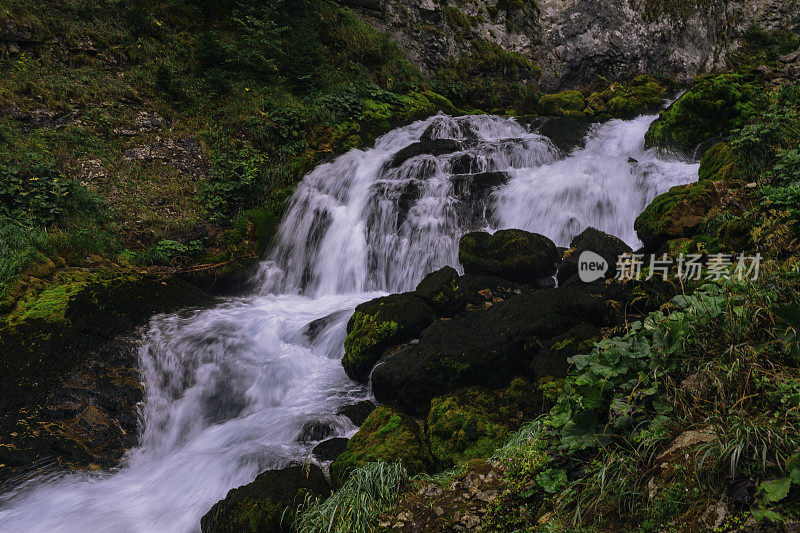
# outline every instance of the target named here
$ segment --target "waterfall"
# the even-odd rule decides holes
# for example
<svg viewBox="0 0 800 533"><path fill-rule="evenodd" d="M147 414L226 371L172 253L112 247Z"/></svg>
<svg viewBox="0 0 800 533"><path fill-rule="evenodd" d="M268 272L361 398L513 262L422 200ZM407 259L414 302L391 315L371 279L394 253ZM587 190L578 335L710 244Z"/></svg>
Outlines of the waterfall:
<svg viewBox="0 0 800 533"><path fill-rule="evenodd" d="M697 165L668 158L643 149L643 136L654 115L627 121L613 120L590 129L582 145L567 151L514 119L490 116L452 117L441 115L394 130L379 139L371 150L354 150L317 168L305 177L290 201L272 252L258 269L253 296L229 299L212 309L154 317L142 337L139 350L146 395L139 446L128 452L119 468L107 473L62 473L29 481L0 497L0 531L136 532L198 531L200 517L231 488L250 482L258 472L308 458L314 443L299 438L307 422L324 422L334 435L350 436L358 429L336 411L344 405L370 396L369 390L348 380L340 364L347 320L357 304L381 294L412 289L426 273L446 265L456 266L459 235L474 229L520 228L545 234L562 247L589 224L616 235L636 247L633 219L657 193L696 179Z"/></svg>

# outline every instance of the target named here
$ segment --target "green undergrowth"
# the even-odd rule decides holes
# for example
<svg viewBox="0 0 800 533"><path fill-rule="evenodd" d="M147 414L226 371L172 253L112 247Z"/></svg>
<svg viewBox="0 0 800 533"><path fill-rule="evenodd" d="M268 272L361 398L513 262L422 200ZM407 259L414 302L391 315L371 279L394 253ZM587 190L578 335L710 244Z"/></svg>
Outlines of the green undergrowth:
<svg viewBox="0 0 800 533"><path fill-rule="evenodd" d="M367 464L353 471L346 483L330 497L323 500L307 495L303 503L298 507L294 524L294 528L301 533L307 533L324 531L334 533L364 533L374 531L378 525L377 516L390 508L397 502L400 492L400 486L408 477L408 473L401 463L388 463L380 461Z"/></svg>
<svg viewBox="0 0 800 533"><path fill-rule="evenodd" d="M630 325L627 335L599 341L590 352L571 358L573 368L555 407L546 415L524 426L494 457L507 476L510 489L492 504L487 522L491 529L574 530L582 528L655 530L686 528L700 520L709 506L720 501L728 507L728 524L743 523L747 518L778 523L798 519L800 489L800 346L797 335L800 317L796 275L772 273L755 282L704 283L691 294L678 296L660 310Z"/></svg>
<svg viewBox="0 0 800 533"><path fill-rule="evenodd" d="M354 147L366 147L389 129L441 111L460 112L430 84L387 36L371 28L346 8L324 0L283 1L256 4L231 0L202 4L185 0L136 0L120 6L110 0L54 2L11 1L0 9L0 19L34 44L0 56L0 107L15 110L0 120L0 230L12 246L0 251L0 293L8 290L16 275L47 257L124 254L125 259L144 267L153 265L177 268L228 261L235 254L259 255L270 242L288 194L301 177L319 163ZM129 150L164 141L195 151L188 163L180 160L183 152L150 161L128 157ZM162 117L153 127L138 127L139 112ZM248 248L235 239L252 237L255 243ZM59 46L41 45L59 39Z"/></svg>

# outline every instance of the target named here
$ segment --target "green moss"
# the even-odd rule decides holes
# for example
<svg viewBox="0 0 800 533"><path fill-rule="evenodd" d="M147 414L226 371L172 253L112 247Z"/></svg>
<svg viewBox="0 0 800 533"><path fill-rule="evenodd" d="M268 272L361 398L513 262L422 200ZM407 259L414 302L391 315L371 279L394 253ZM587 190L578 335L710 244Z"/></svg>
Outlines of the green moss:
<svg viewBox="0 0 800 533"><path fill-rule="evenodd" d="M490 456L526 418L532 416L539 404L539 394L526 380L515 379L507 389L502 391L490 391L476 387L465 389L453 394L432 399L427 419L428 435L432 453L440 467L448 468L461 461L485 458Z"/></svg>
<svg viewBox="0 0 800 533"><path fill-rule="evenodd" d="M583 117L585 115L584 111L586 104L582 94L578 91L569 90L554 94L548 94L541 97L538 105L540 114L546 115Z"/></svg>
<svg viewBox="0 0 800 533"><path fill-rule="evenodd" d="M460 36L470 31L474 20L467 16L455 7L449 5L444 7L443 12L447 23L455 31L457 36Z"/></svg>
<svg viewBox="0 0 800 533"><path fill-rule="evenodd" d="M586 100L586 107L585 112L587 116L593 115L598 116L607 115L612 117L629 119L644 113L654 111L660 106L666 90L651 76L640 76L631 80L628 84L614 83L604 90L593 92Z"/></svg>
<svg viewBox="0 0 800 533"><path fill-rule="evenodd" d="M668 240L685 237L692 237L708 214L714 202L716 187L712 182L704 181L693 184L673 187L667 192L655 198L651 203L635 220L634 227L639 237L648 248L656 248Z"/></svg>
<svg viewBox="0 0 800 533"><path fill-rule="evenodd" d="M398 333L398 326L396 322L380 322L373 316L356 311L353 317L353 328L348 334L344 342L345 354L342 363L348 373L362 374L369 371L380 356L381 351L388 340L392 339Z"/></svg>
<svg viewBox="0 0 800 533"><path fill-rule="evenodd" d="M737 74L724 74L701 78L695 85L667 109L661 112L659 118L652 123L645 137L646 147L669 147L687 150L707 140L728 136L732 130L746 124L753 111L750 102L758 98L763 90L760 84L753 79Z"/></svg>
<svg viewBox="0 0 800 533"><path fill-rule="evenodd" d="M701 160L698 172L699 180L707 180L711 181L722 180L729 180L735 178L738 168L737 160L728 143L718 143L704 153Z"/></svg>
<svg viewBox="0 0 800 533"><path fill-rule="evenodd" d="M394 409L384 406L380 406L372 412L356 434L348 443L346 451L331 464L331 477L336 484L341 486L350 471L367 463L381 460L388 462L402 461L409 473L414 474L430 470L432 463L432 459L419 426L415 420Z"/></svg>
<svg viewBox="0 0 800 533"><path fill-rule="evenodd" d="M343 368L351 378L358 381L366 381L371 370L386 348L406 341L418 334L437 317L421 298L413 293L402 293L374 299L359 305L348 323L348 334L344 342L345 354L342 361Z"/></svg>

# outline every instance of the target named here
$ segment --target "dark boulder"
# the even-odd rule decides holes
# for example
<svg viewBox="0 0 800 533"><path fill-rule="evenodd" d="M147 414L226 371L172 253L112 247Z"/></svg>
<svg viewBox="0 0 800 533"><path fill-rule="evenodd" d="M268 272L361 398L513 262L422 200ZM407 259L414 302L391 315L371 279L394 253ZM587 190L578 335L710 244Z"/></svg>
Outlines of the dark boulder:
<svg viewBox="0 0 800 533"><path fill-rule="evenodd" d="M499 171L492 171L473 174L456 174L451 177L451 181L454 186L455 195L460 198L467 196L473 196L479 198L488 198L489 194L491 190L507 183L510 179L509 173Z"/></svg>
<svg viewBox="0 0 800 533"><path fill-rule="evenodd" d="M519 294L529 294L537 290L530 286L517 283L499 277L470 274L466 274L458 278L458 296L464 299L468 310L487 308L493 304Z"/></svg>
<svg viewBox="0 0 800 533"><path fill-rule="evenodd" d="M418 285L415 291L427 304L441 316L449 317L453 316L462 310L466 304L466 300L459 292L459 276L456 270L451 267L447 266L441 269L426 275Z"/></svg>
<svg viewBox="0 0 800 533"><path fill-rule="evenodd" d="M376 407L374 403L368 400L363 400L353 404L344 406L337 411L337 414L345 416L351 420L354 425L361 426L368 416Z"/></svg>
<svg viewBox="0 0 800 533"><path fill-rule="evenodd" d="M555 273L558 260L557 250L553 242L545 236L516 229L496 231L493 235L483 232L468 233L461 238L459 245L459 260L463 266L465 273L470 274L496 276L520 283L535 284L542 278L551 276Z"/></svg>
<svg viewBox="0 0 800 533"><path fill-rule="evenodd" d="M398 167L410 159L425 154L435 156L456 152L461 148L461 144L457 141L452 139L430 139L412 144L395 153L389 163L390 168Z"/></svg>
<svg viewBox="0 0 800 533"><path fill-rule="evenodd" d="M394 346L412 339L437 318L432 309L416 294L410 292L377 298L357 306L347 326L348 334L344 342L345 354L342 363L347 375L357 381L366 381L372 368L387 347Z"/></svg>
<svg viewBox="0 0 800 533"><path fill-rule="evenodd" d="M580 324L586 323L600 325L606 320L603 305L604 295L600 286L593 293L586 289L595 285L557 289L542 289L531 293L515 295L486 309L465 314L448 321L438 321L423 331L418 342L404 347L383 360L374 370L372 376L373 389L378 402L397 406L410 414L425 415L433 397L451 392L459 388L478 385L494 388L502 387L515 376L525 374L531 361L546 340L557 336Z"/></svg>
<svg viewBox="0 0 800 533"><path fill-rule="evenodd" d="M608 263L608 269L605 274L606 279L614 277L617 271L616 266L618 257L623 254L632 252L631 248L625 242L618 238L593 228L588 228L580 234L573 238L569 249L564 253L564 257L557 274L558 283L563 286L570 278L578 273L578 262L581 254L586 251L594 252L603 258Z"/></svg>
<svg viewBox="0 0 800 533"><path fill-rule="evenodd" d="M330 494L331 488L321 469L314 464L290 466L279 470L272 470L261 473L254 481L241 487L230 490L224 499L216 503L201 519L201 529L203 533L232 533L251 532L267 533L288 532L292 530L291 526L296 508L302 501L303 497L301 490L323 498Z"/></svg>
<svg viewBox="0 0 800 533"><path fill-rule="evenodd" d="M668 191L656 197L635 220L634 227L638 236L643 241L645 251L652 252L660 251L669 240L692 237L697 233L703 221L712 217L714 213L724 210L734 195L724 182L703 180L696 183L673 187Z"/></svg>
<svg viewBox="0 0 800 533"><path fill-rule="evenodd" d="M346 450L348 439L341 437L336 437L324 441L317 445L312 450L312 454L318 461L333 461L341 455Z"/></svg>

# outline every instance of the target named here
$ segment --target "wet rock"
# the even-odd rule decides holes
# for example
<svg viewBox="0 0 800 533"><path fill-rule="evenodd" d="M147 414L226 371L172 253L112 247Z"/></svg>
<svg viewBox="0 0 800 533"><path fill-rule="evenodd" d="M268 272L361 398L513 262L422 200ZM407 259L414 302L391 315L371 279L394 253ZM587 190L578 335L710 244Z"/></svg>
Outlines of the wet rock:
<svg viewBox="0 0 800 533"><path fill-rule="evenodd" d="M301 490L322 498L330 494L331 489L321 469L314 464L290 466L282 469L263 472L251 483L229 491L225 498L214 505L201 519L201 529L203 533L238 533L244 531L255 531L269 533L290 531L295 509L303 499Z"/></svg>
<svg viewBox="0 0 800 533"><path fill-rule="evenodd" d="M306 325L302 330L301 333L308 346L314 346L318 343L320 335L331 325L336 322L343 319L349 313L346 311L337 311L326 316L315 320Z"/></svg>
<svg viewBox="0 0 800 533"><path fill-rule="evenodd" d="M575 149L583 146L589 129L592 123L588 119L577 117L536 117L527 121L527 126L532 132L537 133L548 138L561 152L568 153Z"/></svg>
<svg viewBox="0 0 800 533"><path fill-rule="evenodd" d="M614 277L617 271L616 265L618 257L623 254L632 252L631 248L625 242L618 238L600 231L594 228L588 228L572 240L569 248L564 254L563 260L558 270L557 277L559 285L564 286L570 278L577 275L579 258L583 252L589 251L599 255L606 261L608 268L604 277L608 279ZM576 278L575 282L581 282Z"/></svg>
<svg viewBox="0 0 800 533"><path fill-rule="evenodd" d="M73 274L58 273L63 284L46 287L38 294L30 294L23 311L20 303L0 326L0 391L0 442L7 444L0 452L0 481L9 477L33 475L41 465L56 461L66 468L110 467L116 464L128 447L136 444L138 422L137 403L143 398L136 349L125 338L155 313L166 312L184 306L202 306L210 304L214 299L185 282L120 275L109 279L92 277L77 271Z"/></svg>
<svg viewBox="0 0 800 533"><path fill-rule="evenodd" d="M468 197L472 197L476 199L487 199L492 190L505 184L511 179L507 172L494 171L474 174L456 174L451 177L451 182L453 183L455 195L460 198Z"/></svg>
<svg viewBox="0 0 800 533"><path fill-rule="evenodd" d="M337 412L337 414L345 416L351 420L354 425L361 426L376 407L374 403L368 400L362 400L360 402L340 408Z"/></svg>
<svg viewBox="0 0 800 533"><path fill-rule="evenodd" d="M331 425L322 421L311 421L304 424L297 439L298 442L305 443L320 441L331 435L334 431Z"/></svg>
<svg viewBox="0 0 800 533"><path fill-rule="evenodd" d="M406 469L412 474L430 470L433 462L420 426L414 419L396 410L386 406L380 406L372 412L356 434L348 443L346 450L331 464L331 479L339 486L343 484L351 470L367 463L381 460L387 462L402 461Z"/></svg>
<svg viewBox="0 0 800 533"><path fill-rule="evenodd" d="M318 461L332 461L339 457L346 449L348 440L347 438L339 437L326 440L315 446L312 450L312 454Z"/></svg>
<svg viewBox="0 0 800 533"><path fill-rule="evenodd" d="M411 340L436 319L436 315L418 295L409 292L377 298L357 306L347 326L348 334L344 344L345 354L342 363L347 375L357 381L366 381L372 368L386 348Z"/></svg>
<svg viewBox="0 0 800 533"><path fill-rule="evenodd" d="M549 341L539 350L529 365L528 374L531 378L536 379L547 377L563 378L567 374L569 367L568 359L574 355L588 353L593 347L593 343L599 338L600 329L590 324L580 324Z"/></svg>
<svg viewBox="0 0 800 533"><path fill-rule="evenodd" d="M602 291L592 295L580 286L560 289L543 289L525 294L514 295L483 310L464 314L447 321L437 321L423 331L418 342L404 347L383 360L374 370L372 376L373 390L379 402L398 406L406 412L422 415L428 412L431 399L462 387L480 385L492 388L502 388L516 375L523 375L545 340L557 336L582 323L602 324Z"/></svg>
<svg viewBox="0 0 800 533"><path fill-rule="evenodd" d="M435 156L456 152L461 148L461 144L457 141L452 139L431 139L433 140L422 141L412 144L400 150L394 155L389 163L390 168L398 167L410 159L425 154Z"/></svg>
<svg viewBox="0 0 800 533"><path fill-rule="evenodd" d="M491 235L484 232L468 233L461 238L459 245L459 260L467 274L495 276L521 283L535 284L541 278L555 274L558 255L555 245L547 237L521 230L500 230Z"/></svg>

